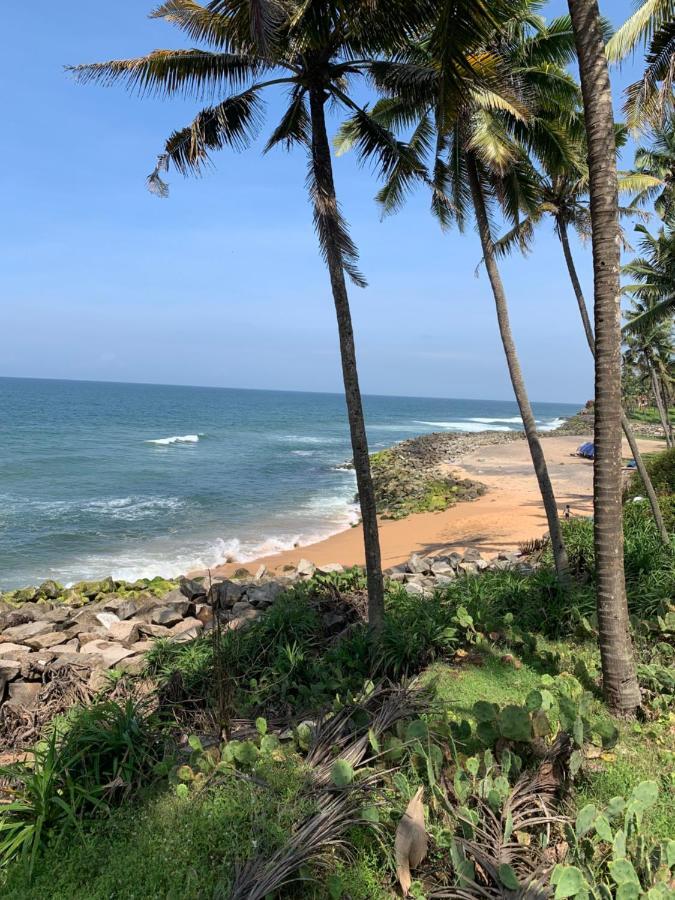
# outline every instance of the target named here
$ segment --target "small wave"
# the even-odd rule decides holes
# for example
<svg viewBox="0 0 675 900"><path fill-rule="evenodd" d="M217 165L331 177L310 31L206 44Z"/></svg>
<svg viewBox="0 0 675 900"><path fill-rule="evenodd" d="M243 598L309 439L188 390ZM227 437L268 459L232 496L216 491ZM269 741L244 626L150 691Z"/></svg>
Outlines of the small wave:
<svg viewBox="0 0 675 900"><path fill-rule="evenodd" d="M299 435L292 434L288 435L280 435L276 438L282 442L305 444L333 444L341 442L339 438L331 437L321 437L309 435Z"/></svg>
<svg viewBox="0 0 675 900"><path fill-rule="evenodd" d="M548 421L540 426L539 430L543 432L547 432L552 431L562 426L566 420L563 418L557 418Z"/></svg>
<svg viewBox="0 0 675 900"><path fill-rule="evenodd" d="M498 423L507 423L522 424L522 419L519 415L514 417L504 418L473 417L468 418L467 421L487 424Z"/></svg>
<svg viewBox="0 0 675 900"><path fill-rule="evenodd" d="M507 426L499 425L491 425L468 421L418 421L417 424L425 425L433 427L444 428L452 431L461 432L469 432L474 433L485 431L489 431L508 432L514 430Z"/></svg>
<svg viewBox="0 0 675 900"><path fill-rule="evenodd" d="M291 454L299 456L308 457L315 456L317 451L311 450L291 450Z"/></svg>
<svg viewBox="0 0 675 900"><path fill-rule="evenodd" d="M203 434L189 434L187 435L166 437L166 438L146 440L145 443L165 446L175 444L191 444L198 443Z"/></svg>

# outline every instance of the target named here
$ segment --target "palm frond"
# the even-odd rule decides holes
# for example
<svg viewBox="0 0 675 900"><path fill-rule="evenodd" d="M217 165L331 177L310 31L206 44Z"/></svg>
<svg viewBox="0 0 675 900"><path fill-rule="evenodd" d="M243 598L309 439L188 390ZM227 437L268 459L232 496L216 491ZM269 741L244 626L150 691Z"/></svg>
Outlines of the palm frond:
<svg viewBox="0 0 675 900"><path fill-rule="evenodd" d="M260 124L261 102L255 90L251 90L231 97L216 106L207 108L201 111L189 126L173 133L166 142L165 151L167 166L170 162L181 174L186 175L190 173L199 174L210 160L209 151L216 150L229 146L236 150L245 149L256 136Z"/></svg>
<svg viewBox="0 0 675 900"><path fill-rule="evenodd" d="M273 147L280 143L284 144L288 151L295 143L308 145L310 140L310 121L305 98L305 88L296 85L291 92L291 101L280 122L269 137L264 149L265 153L269 152Z"/></svg>
<svg viewBox="0 0 675 900"><path fill-rule="evenodd" d="M232 43L236 36L233 32L231 19L206 8L193 0L167 0L150 13L150 18L161 19L175 25L193 40L202 41L219 50L232 49Z"/></svg>
<svg viewBox="0 0 675 900"><path fill-rule="evenodd" d="M239 87L245 84L263 69L260 62L254 58L234 53L217 53L196 49L182 50L156 50L144 57L67 67L79 83L85 84L93 82L107 86L120 81L131 91L136 91L141 95L168 96L181 95L202 98L208 94L212 94L225 86Z"/></svg>
<svg viewBox="0 0 675 900"><path fill-rule="evenodd" d="M675 293L655 303L649 308L634 316L628 323L623 326L622 331L624 335L631 335L644 334L648 332L655 326L660 324L675 312Z"/></svg>
<svg viewBox="0 0 675 900"><path fill-rule="evenodd" d="M236 28L239 46L243 46L247 42L252 42L253 47L264 56L269 52L277 39L279 32L288 22L291 6L282 0L212 0L208 6L208 10L230 19L233 28Z"/></svg>
<svg viewBox="0 0 675 900"><path fill-rule="evenodd" d="M607 44L606 51L609 61L617 62L625 58L640 43L647 43L656 30L675 16L675 0L645 0L642 4L617 31Z"/></svg>
<svg viewBox="0 0 675 900"><path fill-rule="evenodd" d="M335 197L326 195L319 186L315 178L313 166L310 160L306 182L308 192L312 203L314 224L319 242L320 250L325 262L328 261L328 246L335 246L339 251L344 270L356 286L364 288L368 285L366 280L358 268L358 250L349 233L348 228Z"/></svg>
<svg viewBox="0 0 675 900"><path fill-rule="evenodd" d="M665 122L675 106L673 95L673 87L675 80L675 21L669 21L654 36L646 58L647 66L641 79L630 85L626 90L626 102L624 108L629 126L636 130L651 125L657 125Z"/></svg>

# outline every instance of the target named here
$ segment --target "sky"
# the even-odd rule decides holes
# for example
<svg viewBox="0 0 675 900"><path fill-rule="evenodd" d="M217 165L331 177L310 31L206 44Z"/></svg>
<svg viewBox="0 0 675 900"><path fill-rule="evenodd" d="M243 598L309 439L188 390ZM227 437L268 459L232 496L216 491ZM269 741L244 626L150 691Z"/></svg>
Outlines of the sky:
<svg viewBox="0 0 675 900"><path fill-rule="evenodd" d="M0 375L323 391L342 390L336 326L327 273L318 253L304 182L306 163L302 153L276 150L263 157L260 143L244 153L224 151L215 158L216 166L201 179L185 179L171 171L171 198L162 201L147 192L144 181L169 132L190 122L200 104L180 99L138 98L119 86L77 85L62 66L139 55L156 48L191 46L176 29L145 16L155 5L149 0L120 0L112 5L72 0L66 5L38 0L7 6L0 46L0 95L5 137L0 146L0 328ZM481 255L476 231L442 233L429 214L427 197L420 191L399 214L383 220L373 199L378 182L350 153L335 160L335 183L370 286L350 289L362 389L367 394L513 399L485 269L475 273ZM558 243L548 225L540 229L534 253L525 259L516 255L502 264L513 329L531 399L582 403L592 396L592 367ZM590 246L574 246L587 298L593 296ZM605 0L601 12L618 26L632 10L631 0ZM616 100L637 69L634 62L613 75ZM267 106L267 130L279 120L283 97L274 95ZM562 0L551 0L551 16L567 9Z"/></svg>

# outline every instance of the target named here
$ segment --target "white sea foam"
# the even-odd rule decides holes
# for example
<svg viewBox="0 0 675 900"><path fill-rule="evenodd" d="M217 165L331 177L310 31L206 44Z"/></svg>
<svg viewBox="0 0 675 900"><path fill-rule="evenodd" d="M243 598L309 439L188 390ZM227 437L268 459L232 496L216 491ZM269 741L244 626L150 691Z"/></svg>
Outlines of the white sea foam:
<svg viewBox="0 0 675 900"><path fill-rule="evenodd" d="M278 435L277 440L290 443L311 444L333 444L341 442L339 438L331 437L321 437L309 435L302 435L289 434L285 435Z"/></svg>
<svg viewBox="0 0 675 900"><path fill-rule="evenodd" d="M566 420L563 418L556 418L546 422L540 426L539 431L545 432L552 431L563 425Z"/></svg>
<svg viewBox="0 0 675 900"><path fill-rule="evenodd" d="M299 456L308 457L315 456L317 451L311 450L291 450L291 454Z"/></svg>
<svg viewBox="0 0 675 900"><path fill-rule="evenodd" d="M418 424L447 429L451 431L460 432L469 432L474 433L485 431L491 431L508 432L512 430L508 426L500 425L491 425L470 421L417 421Z"/></svg>
<svg viewBox="0 0 675 900"><path fill-rule="evenodd" d="M188 435L165 437L167 438L154 439L146 440L145 443L165 446L175 444L191 444L198 443L203 434L188 434Z"/></svg>
<svg viewBox="0 0 675 900"><path fill-rule="evenodd" d="M487 424L498 423L507 423L522 424L522 419L519 415L514 417L504 418L473 417L468 418L467 421Z"/></svg>

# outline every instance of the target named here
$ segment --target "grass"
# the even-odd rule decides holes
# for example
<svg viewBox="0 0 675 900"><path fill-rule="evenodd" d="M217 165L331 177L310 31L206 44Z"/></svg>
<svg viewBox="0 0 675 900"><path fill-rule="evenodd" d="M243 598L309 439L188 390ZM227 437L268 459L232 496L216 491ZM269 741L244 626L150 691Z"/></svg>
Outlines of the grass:
<svg viewBox="0 0 675 900"><path fill-rule="evenodd" d="M307 776L299 762L291 757L278 762L267 758L257 768L255 774L267 783L265 788L235 777L224 778L220 789L181 799L171 787L138 799L92 827L84 840L77 839L48 848L38 861L32 882L28 885L22 865L16 864L1 892L4 900L185 900L228 897L237 863L259 852L271 852L281 846L294 823L311 811L302 791Z"/></svg>
<svg viewBox="0 0 675 900"><path fill-rule="evenodd" d="M655 406L641 410L636 410L630 413L630 419L638 422L651 423L660 425L661 421L659 413ZM671 422L675 424L675 410L670 409L669 412L669 418Z"/></svg>
<svg viewBox="0 0 675 900"><path fill-rule="evenodd" d="M534 573L503 571L459 578L430 598L414 597L392 582L387 593L388 624L380 644L373 644L358 614L364 603L363 573L317 577L290 590L261 618L244 631L226 633L218 649L210 636L184 645L158 644L149 659L152 673L188 716L215 703L214 672L227 672L231 713L299 721L328 706L338 710L372 680L417 673L432 695L425 716L437 740L449 741L454 725L466 719L474 731L440 760L452 782L453 768L479 749L474 708L476 701L520 706L550 678L572 672L590 694L589 716L609 721L597 688L599 658L594 623L592 526L578 519L564 526L576 584L568 595L559 593L549 559ZM150 898L228 898L238 866L260 853L270 856L314 808L299 730L290 749L260 756L243 771L221 770L213 783L175 787L180 757L168 758L162 750L170 723L159 712L140 730L146 749L139 751L130 727L139 728L133 708L116 714L106 705L74 716L64 729L63 747L69 748L68 781L82 783L88 790L73 828L59 819L46 831L35 855L33 879L28 881L25 858L8 866L1 894L14 900L132 900ZM662 547L643 504L626 505L626 578L642 672L649 673L648 721L619 724L619 744L588 760L575 786L571 808L591 803L601 807L617 794L628 795L640 781L659 779L660 801L647 813L641 831L648 843L675 835L675 720L673 716L673 632L663 617L675 593L674 554ZM326 870L306 869L308 881L279 895L304 900L386 900L395 896L392 854L394 830L410 796L420 782L432 786L434 776L423 746L406 750L406 724L386 738L404 742L403 756L379 764L380 770L394 763L401 772L387 775L379 797L380 837L362 827L350 832L351 862L329 855ZM442 809L436 804L428 822L434 836L444 827ZM100 794L99 786L120 774L117 792ZM343 634L337 639L326 623L338 614ZM448 865L441 845L431 843L437 865ZM87 796L106 799L91 805Z"/></svg>

